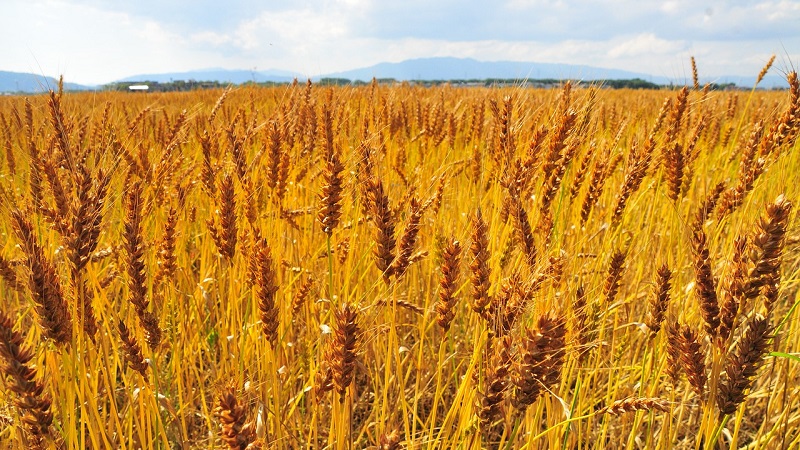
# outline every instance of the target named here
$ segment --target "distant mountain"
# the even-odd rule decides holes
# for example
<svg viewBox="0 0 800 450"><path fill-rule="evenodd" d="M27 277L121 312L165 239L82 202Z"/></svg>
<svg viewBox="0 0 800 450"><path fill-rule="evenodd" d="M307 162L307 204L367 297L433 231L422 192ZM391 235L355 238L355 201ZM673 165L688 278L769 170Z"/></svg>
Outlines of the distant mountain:
<svg viewBox="0 0 800 450"><path fill-rule="evenodd" d="M671 78L628 71L581 65L504 61L485 62L469 58L435 57L408 60L396 63L381 63L368 67L312 77L316 81L322 78L342 78L352 80L368 81L374 78L392 78L398 80L474 80L497 79L526 80L551 79L600 80L639 79L662 85L674 84L681 85L691 82L690 78ZM163 83L174 81L216 81L222 83L240 84L248 82L290 82L295 78L302 81L308 78L300 73L282 70L257 71L253 70L230 70L217 68L192 71L137 75L124 78L117 82L140 82L149 81ZM23 93L45 92L57 86L57 79L34 74L0 71L0 93L18 92ZM740 87L750 87L756 82L754 76L724 76L712 78L701 78L700 83L712 82L720 84L733 83ZM763 88L788 87L785 77L777 73L766 76L759 86ZM100 88L65 82L65 90L90 90Z"/></svg>
<svg viewBox="0 0 800 450"><path fill-rule="evenodd" d="M436 57L406 60L396 63L382 63L363 68L328 74L319 78L343 78L353 80L369 81L373 78L392 78L398 80L473 80L496 79L529 80L546 79L604 80L640 79L662 85L692 83L690 78L672 78L622 70L602 68L584 65L560 64L529 62L499 61L487 62L469 58ZM733 83L740 87L751 87L755 83L756 73L752 76L728 76L700 78L701 85L709 82L718 84ZM788 87L785 77L778 75L767 75L760 84L760 88Z"/></svg>
<svg viewBox="0 0 800 450"><path fill-rule="evenodd" d="M46 92L51 89L57 89L58 83L57 79L50 77L28 73L0 71L0 92L5 93L39 93ZM73 91L92 90L94 87L65 82L63 87L67 91Z"/></svg>
<svg viewBox="0 0 800 450"><path fill-rule="evenodd" d="M502 61L486 62L468 58L436 57L406 60L398 63L382 63L364 68L330 74L324 77L368 81L374 78L393 78L397 80L478 80L494 78L499 79L577 79L588 80L611 79L629 79L638 78L658 84L664 84L670 82L666 78L640 73L580 65Z"/></svg>
<svg viewBox="0 0 800 450"><path fill-rule="evenodd" d="M691 78L672 78L622 70L602 68L585 65L506 61L480 61L470 58L439 57L406 60L398 63L382 63L363 68L311 77L315 82L323 78L342 78L351 80L369 81L373 78L392 78L398 80L483 80L487 79L538 80L544 79L607 80L640 79L660 85L683 85L691 82ZM149 81L163 83L180 80L187 81L216 81L222 83L240 84L248 82L274 82L283 83L290 82L294 79L304 80L308 77L300 73L283 70L256 71L252 70L231 70L219 68L212 68L193 71L136 75L117 80L119 82L140 82ZM701 77L701 85L710 82L721 84L734 82L738 87L751 87L756 79L755 75L747 77L739 76L725 76L705 79ZM759 86L763 88L788 87L785 78L779 75L768 75Z"/></svg>
<svg viewBox="0 0 800 450"><path fill-rule="evenodd" d="M711 83L722 84L733 83L737 86L742 87L752 87L755 83L757 78L756 74L752 76L732 76L710 77L708 78L700 77L700 84ZM783 88L788 88L788 83L786 77L782 75L766 75L757 87L764 89Z"/></svg>
<svg viewBox="0 0 800 450"><path fill-rule="evenodd" d="M261 71L241 70L230 70L218 68L191 71L154 74L144 74L127 77L117 81L120 82L141 82L148 81L162 83L166 83L180 80L187 81L191 80L198 81L215 81L223 83L240 84L248 82L290 82L296 77L303 79L302 75L288 71L278 70Z"/></svg>

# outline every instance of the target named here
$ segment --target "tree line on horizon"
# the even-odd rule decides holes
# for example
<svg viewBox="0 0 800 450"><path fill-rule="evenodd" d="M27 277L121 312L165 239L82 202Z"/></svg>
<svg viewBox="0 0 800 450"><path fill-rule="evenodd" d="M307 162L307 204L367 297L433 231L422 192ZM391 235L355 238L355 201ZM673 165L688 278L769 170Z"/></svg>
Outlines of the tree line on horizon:
<svg viewBox="0 0 800 450"><path fill-rule="evenodd" d="M373 82L383 85L389 85L406 83L413 85L429 87L442 85L491 87L496 86L516 86L548 88L561 86L567 80L550 78L544 79L529 79L525 80L500 78L436 80L419 80L401 81L394 78L375 78L369 82L344 78L321 78L316 84L324 86L360 86L367 85ZM131 86L142 85L148 85L147 92L180 92L204 89L221 89L233 84L217 81L176 80L167 83L152 81L116 82L102 86L102 90L109 91L130 91ZM652 90L667 89L675 89L676 85L664 85L651 82L638 78L631 79L607 80L591 80L579 82L580 84L611 89L648 89ZM708 87L712 90L728 90L745 89L733 83L713 83ZM262 86L267 87L292 84L289 82L266 81L268 82L247 82L239 86Z"/></svg>

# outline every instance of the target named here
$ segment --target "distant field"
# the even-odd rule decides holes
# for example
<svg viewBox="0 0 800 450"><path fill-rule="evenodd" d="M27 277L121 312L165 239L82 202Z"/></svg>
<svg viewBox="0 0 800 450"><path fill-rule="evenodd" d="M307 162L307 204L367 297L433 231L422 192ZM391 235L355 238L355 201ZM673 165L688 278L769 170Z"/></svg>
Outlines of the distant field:
<svg viewBox="0 0 800 450"><path fill-rule="evenodd" d="M792 72L789 91L716 92L698 86L675 90L605 90L564 84L560 89L417 87L405 84L329 87L306 85L161 94L92 93L0 98L0 348L0 448L215 448L546 449L797 448L800 444L800 327L797 308L800 243L795 207L800 197L800 85Z"/></svg>

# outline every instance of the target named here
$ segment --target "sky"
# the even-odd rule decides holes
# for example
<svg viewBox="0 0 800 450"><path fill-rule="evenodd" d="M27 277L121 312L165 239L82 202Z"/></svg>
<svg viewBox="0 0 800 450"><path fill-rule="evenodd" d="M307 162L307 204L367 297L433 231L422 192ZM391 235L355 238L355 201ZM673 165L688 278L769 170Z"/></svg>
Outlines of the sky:
<svg viewBox="0 0 800 450"><path fill-rule="evenodd" d="M484 61L517 61L580 64L684 79L691 76L689 58L694 55L701 77L756 75L773 53L777 56L773 71L784 72L800 65L800 0L752 1L728 0L569 0L553 1L531 0L294 0L0 0L0 70L64 76L66 81L87 84L102 84L136 74L174 72L213 68L292 71L308 77L407 59L438 56L469 57Z"/></svg>

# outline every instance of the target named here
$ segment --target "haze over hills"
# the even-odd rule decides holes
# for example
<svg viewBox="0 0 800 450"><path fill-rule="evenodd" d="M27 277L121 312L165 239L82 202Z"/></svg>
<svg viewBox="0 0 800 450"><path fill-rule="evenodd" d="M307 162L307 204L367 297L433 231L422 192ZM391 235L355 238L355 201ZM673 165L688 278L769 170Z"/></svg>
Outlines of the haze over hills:
<svg viewBox="0 0 800 450"><path fill-rule="evenodd" d="M10 92L39 93L46 92L51 89L57 89L58 81L56 78L29 73L0 71L0 92ZM64 89L68 91L77 91L94 89L95 87L66 82L64 82Z"/></svg>
<svg viewBox="0 0 800 450"><path fill-rule="evenodd" d="M373 78L392 79L401 81L412 80L431 80L534 79L582 79L587 80L610 79L628 79L639 78L659 84L668 84L669 80L664 77L654 77L646 74L580 65L500 61L492 62L484 62L469 58L437 57L413 59L394 63L381 63L373 66L335 73L309 76L294 72L273 70L264 72L245 70L236 70L214 69L175 73L137 75L118 80L119 82L154 81L162 83L177 80L216 81L238 84L251 81L260 82L286 82L296 78L300 80L311 78L314 82L324 78L341 78L356 81L369 81Z"/></svg>
<svg viewBox="0 0 800 450"><path fill-rule="evenodd" d="M363 68L329 74L324 76L330 78L344 78L352 80L368 81L374 78L393 78L397 80L473 80L496 79L529 80L554 79L593 80L607 80L640 79L660 85L691 83L691 75L680 79L635 72L582 65L510 61L480 61L470 58L436 57L406 60L398 63L382 63ZM742 87L752 87L755 82L757 74L749 76L700 77L701 84L710 83L733 83ZM763 88L788 87L785 77L778 75L767 75L758 86Z"/></svg>
<svg viewBox="0 0 800 450"><path fill-rule="evenodd" d="M309 77L315 82L323 78L342 78L352 80L368 81L374 78L390 78L398 80L477 80L494 79L531 80L550 79L605 80L640 79L657 84L666 85L672 84L681 85L691 82L688 74L686 78L672 78L628 71L580 65L503 61L486 62L468 58L437 57L413 59L394 63L382 63L363 68ZM181 80L212 81L223 83L240 84L248 82L290 82L295 78L302 81L309 76L295 72L283 70L233 70L215 68L194 71L133 75L115 82L141 82L148 81L162 83ZM23 92L30 93L43 92L58 84L54 78L37 75L11 72L0 72L0 92ZM712 82L720 84L733 83L741 87L753 86L757 73L750 76L701 77L700 83ZM759 86L763 88L786 87L786 81L783 75L776 73L767 75ZM87 90L98 88L65 82L65 90Z"/></svg>
<svg viewBox="0 0 800 450"><path fill-rule="evenodd" d="M655 77L646 74L612 69L605 69L581 65L502 61L486 62L469 58L437 57L413 59L395 63L382 63L368 67L326 75L326 77L336 77L354 80L368 81L374 78L393 78L399 80L467 80L490 79L580 79L587 80L610 79L628 79L639 78L659 84L664 84L670 82L666 78Z"/></svg>
<svg viewBox="0 0 800 450"><path fill-rule="evenodd" d="M254 70L230 70L219 68L212 68L183 72L155 74L143 74L127 77L116 81L121 82L140 82L149 81L161 83L165 83L177 80L214 81L225 83L240 84L248 82L254 82L258 83L265 82L291 82L294 78L303 79L302 74L289 71L279 70L258 71Z"/></svg>

